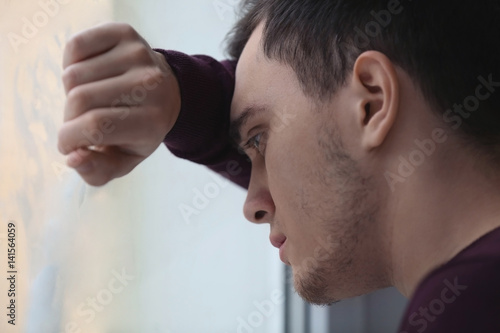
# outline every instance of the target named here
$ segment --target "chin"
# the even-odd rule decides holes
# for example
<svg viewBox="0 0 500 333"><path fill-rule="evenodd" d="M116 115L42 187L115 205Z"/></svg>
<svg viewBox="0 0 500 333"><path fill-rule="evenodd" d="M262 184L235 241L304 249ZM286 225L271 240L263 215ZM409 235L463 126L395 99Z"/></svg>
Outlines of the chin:
<svg viewBox="0 0 500 333"><path fill-rule="evenodd" d="M294 287L298 295L307 302L314 305L324 306L328 306L343 300L363 295L381 288L379 287L371 288L361 285L353 285L345 281L360 281L360 278L347 278L345 270L343 274L332 269L332 267L321 267L313 270L303 271L296 269L292 266L293 271Z"/></svg>
<svg viewBox="0 0 500 333"><path fill-rule="evenodd" d="M294 287L298 295L308 303L321 306L330 305L338 302L342 299L332 295L332 290L331 281L328 277L328 274L317 269L313 271L303 272L296 270L292 267L293 271Z"/></svg>

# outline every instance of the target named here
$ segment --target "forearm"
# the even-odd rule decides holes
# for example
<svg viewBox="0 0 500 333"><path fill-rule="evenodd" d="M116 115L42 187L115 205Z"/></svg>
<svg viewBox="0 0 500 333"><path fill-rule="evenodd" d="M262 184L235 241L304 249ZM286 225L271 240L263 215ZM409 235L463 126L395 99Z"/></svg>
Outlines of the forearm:
<svg viewBox="0 0 500 333"><path fill-rule="evenodd" d="M155 51L162 53L171 67L178 80L181 92L181 110L176 124L163 141L171 152L178 157L206 166L244 188L248 188L251 166L249 160L235 148L229 137L230 107L234 89L234 77L236 62L232 61L219 62L207 56L189 56L178 52L155 49Z"/></svg>

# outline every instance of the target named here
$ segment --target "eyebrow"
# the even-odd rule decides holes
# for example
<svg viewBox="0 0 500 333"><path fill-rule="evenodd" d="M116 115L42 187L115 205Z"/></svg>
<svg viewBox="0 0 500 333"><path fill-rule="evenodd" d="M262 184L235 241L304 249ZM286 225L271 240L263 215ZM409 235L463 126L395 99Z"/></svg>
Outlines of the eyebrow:
<svg viewBox="0 0 500 333"><path fill-rule="evenodd" d="M229 132L230 137L236 145L240 145L242 139L241 136L241 131L248 121L254 117L261 112L265 112L269 110L267 106L259 106L253 105L245 108L241 115L236 118L235 120L231 121Z"/></svg>

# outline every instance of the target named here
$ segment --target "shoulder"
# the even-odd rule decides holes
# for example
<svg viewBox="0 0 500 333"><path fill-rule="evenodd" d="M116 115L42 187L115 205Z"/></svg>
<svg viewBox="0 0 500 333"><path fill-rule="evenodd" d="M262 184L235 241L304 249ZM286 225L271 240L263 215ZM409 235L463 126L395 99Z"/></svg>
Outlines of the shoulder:
<svg viewBox="0 0 500 333"><path fill-rule="evenodd" d="M487 333L500 332L500 251L493 255L484 253L484 255L465 256L455 259L431 273L420 285L411 300L402 322L400 333L424 332L428 333L441 332L467 333L476 332Z"/></svg>

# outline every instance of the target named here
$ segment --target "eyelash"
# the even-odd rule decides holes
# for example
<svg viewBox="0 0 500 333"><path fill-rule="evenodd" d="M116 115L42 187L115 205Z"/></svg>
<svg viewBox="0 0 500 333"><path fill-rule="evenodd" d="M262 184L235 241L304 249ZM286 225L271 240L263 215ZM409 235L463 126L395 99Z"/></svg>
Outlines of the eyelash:
<svg viewBox="0 0 500 333"><path fill-rule="evenodd" d="M258 133L249 139L245 145L244 144L244 149L247 150L251 149L252 150L257 151L260 155L264 156L265 152L265 143L261 143L264 137L264 133ZM257 137L260 137L258 141Z"/></svg>

